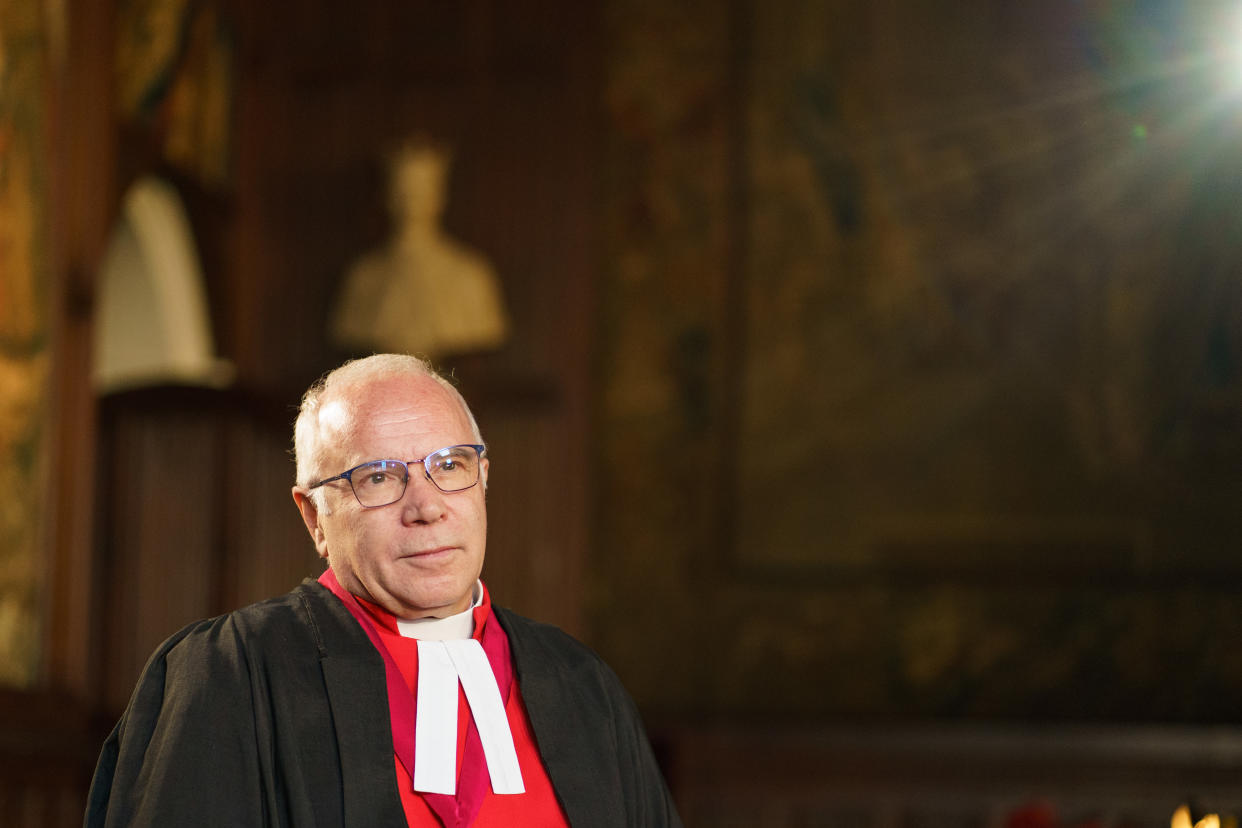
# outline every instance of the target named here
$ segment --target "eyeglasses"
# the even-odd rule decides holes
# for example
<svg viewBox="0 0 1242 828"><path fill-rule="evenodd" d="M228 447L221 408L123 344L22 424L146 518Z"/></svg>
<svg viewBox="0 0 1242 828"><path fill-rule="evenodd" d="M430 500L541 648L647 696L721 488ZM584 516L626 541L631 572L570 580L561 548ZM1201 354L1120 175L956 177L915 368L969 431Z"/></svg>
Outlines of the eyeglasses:
<svg viewBox="0 0 1242 828"><path fill-rule="evenodd" d="M464 444L440 449L419 460L405 462L398 460L376 460L363 463L333 477L327 478L309 486L311 490L339 479L348 481L357 500L364 508L374 508L388 505L402 499L410 476L410 466L421 463L426 477L443 493L460 492L476 485L480 476L481 460L487 452L484 445Z"/></svg>

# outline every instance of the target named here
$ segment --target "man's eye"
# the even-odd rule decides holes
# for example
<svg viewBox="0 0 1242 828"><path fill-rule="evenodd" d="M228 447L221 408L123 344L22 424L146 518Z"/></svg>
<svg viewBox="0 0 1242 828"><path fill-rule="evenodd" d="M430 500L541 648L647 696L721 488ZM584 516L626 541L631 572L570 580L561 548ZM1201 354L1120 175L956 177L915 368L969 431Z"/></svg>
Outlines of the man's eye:
<svg viewBox="0 0 1242 828"><path fill-rule="evenodd" d="M378 487L401 482L403 478L400 468L393 468L386 465L382 466L378 465L356 480L369 487Z"/></svg>
<svg viewBox="0 0 1242 828"><path fill-rule="evenodd" d="M441 470L447 472L455 471L460 466L460 461L452 458L446 458L438 464Z"/></svg>

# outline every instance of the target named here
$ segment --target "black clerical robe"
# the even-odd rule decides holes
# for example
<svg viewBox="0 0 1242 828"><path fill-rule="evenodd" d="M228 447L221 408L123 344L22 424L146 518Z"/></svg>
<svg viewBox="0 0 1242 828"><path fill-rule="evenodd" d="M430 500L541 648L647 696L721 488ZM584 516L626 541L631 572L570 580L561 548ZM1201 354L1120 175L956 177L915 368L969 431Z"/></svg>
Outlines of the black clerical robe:
<svg viewBox="0 0 1242 828"><path fill-rule="evenodd" d="M161 645L148 662L127 709L103 747L90 793L84 826L346 826L356 828L406 825L395 776L384 662L357 622L325 587L309 579L289 594L184 628ZM680 822L634 706L613 672L589 649L557 629L496 607L493 613L509 637L517 680L544 764L567 817L574 826L680 826Z"/></svg>

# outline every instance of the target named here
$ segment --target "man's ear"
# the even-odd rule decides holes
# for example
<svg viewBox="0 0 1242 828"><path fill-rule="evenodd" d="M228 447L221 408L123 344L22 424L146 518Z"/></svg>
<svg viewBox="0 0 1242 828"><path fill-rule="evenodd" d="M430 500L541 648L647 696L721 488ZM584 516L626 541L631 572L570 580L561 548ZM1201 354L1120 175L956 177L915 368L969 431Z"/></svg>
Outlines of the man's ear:
<svg viewBox="0 0 1242 828"><path fill-rule="evenodd" d="M307 491L301 487L295 486L292 490L292 496L320 557L327 560L328 554L327 541L319 520L319 512L314 502Z"/></svg>
<svg viewBox="0 0 1242 828"><path fill-rule="evenodd" d="M489 459L485 457L481 460L480 469L480 475L483 488L486 491L488 483Z"/></svg>

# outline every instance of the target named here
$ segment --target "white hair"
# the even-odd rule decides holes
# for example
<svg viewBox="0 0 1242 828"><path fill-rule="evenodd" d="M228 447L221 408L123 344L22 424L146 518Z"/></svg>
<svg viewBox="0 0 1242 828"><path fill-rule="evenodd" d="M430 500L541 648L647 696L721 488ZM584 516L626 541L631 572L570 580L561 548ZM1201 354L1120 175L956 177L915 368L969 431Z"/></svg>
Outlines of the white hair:
<svg viewBox="0 0 1242 828"><path fill-rule="evenodd" d="M323 376L310 387L303 396L294 428L294 446L297 486L308 487L328 474L323 467L326 448L322 441L319 414L325 400L352 386L361 385L384 378L405 376L431 378L448 391L459 403L468 420L475 441L480 445L484 443L477 421L461 393L449 380L434 370L428 361L414 355L386 353L348 361ZM310 496L317 509L326 510L322 489L310 490Z"/></svg>

